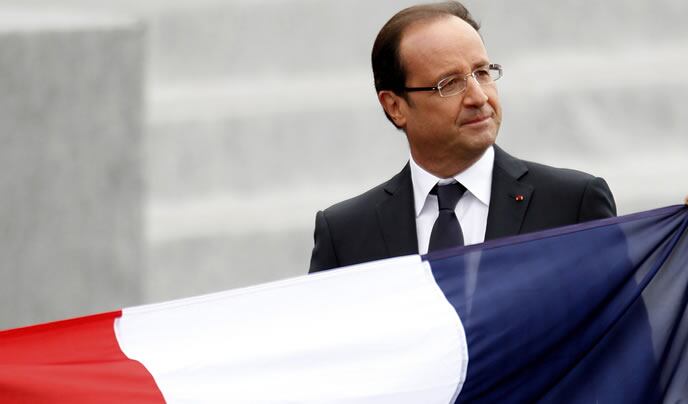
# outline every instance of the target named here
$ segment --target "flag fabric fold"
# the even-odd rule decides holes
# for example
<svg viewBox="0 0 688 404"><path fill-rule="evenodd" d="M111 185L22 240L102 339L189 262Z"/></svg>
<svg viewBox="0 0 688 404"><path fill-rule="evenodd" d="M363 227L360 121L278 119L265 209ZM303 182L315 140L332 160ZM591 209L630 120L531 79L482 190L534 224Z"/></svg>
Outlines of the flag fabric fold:
<svg viewBox="0 0 688 404"><path fill-rule="evenodd" d="M671 403L688 401L688 208L676 206L433 253L384 260L242 289L0 332L0 403L111 402L362 403L542 402L547 403Z"/></svg>

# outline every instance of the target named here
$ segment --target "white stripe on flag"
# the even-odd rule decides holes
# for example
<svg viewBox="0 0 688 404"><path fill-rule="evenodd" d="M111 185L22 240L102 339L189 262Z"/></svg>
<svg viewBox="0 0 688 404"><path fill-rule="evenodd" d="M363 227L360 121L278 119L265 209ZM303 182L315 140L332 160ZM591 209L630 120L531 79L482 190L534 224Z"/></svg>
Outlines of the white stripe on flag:
<svg viewBox="0 0 688 404"><path fill-rule="evenodd" d="M306 403L448 403L455 397L465 379L468 357L465 335L459 318L434 281L428 264L415 255L360 265L248 288L159 304L126 309L114 325L122 351L131 358L140 361L153 375L167 402Z"/></svg>

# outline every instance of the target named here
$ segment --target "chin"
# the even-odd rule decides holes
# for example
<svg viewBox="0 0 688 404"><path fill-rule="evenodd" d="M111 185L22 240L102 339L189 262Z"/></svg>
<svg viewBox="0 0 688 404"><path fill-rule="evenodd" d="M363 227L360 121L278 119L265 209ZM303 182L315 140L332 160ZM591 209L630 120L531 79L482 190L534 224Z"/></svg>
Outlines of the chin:
<svg viewBox="0 0 688 404"><path fill-rule="evenodd" d="M476 136L471 136L464 144L465 149L470 151L476 153L482 154L485 150L494 144L496 139L496 134L488 133L483 133Z"/></svg>

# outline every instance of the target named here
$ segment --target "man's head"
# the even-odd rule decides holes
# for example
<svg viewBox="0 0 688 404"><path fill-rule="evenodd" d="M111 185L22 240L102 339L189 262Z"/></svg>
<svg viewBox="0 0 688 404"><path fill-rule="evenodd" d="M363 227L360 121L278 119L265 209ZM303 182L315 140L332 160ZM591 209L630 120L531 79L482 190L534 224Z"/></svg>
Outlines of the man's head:
<svg viewBox="0 0 688 404"><path fill-rule="evenodd" d="M477 69L485 68L490 62L478 31L479 26L463 6L455 2L415 6L403 10L390 19L380 32L373 47L372 60L376 88L379 100L387 116L397 128L403 129L406 133L414 160L427 170L438 176L449 177L464 169L478 159L489 146L494 143L501 120L501 110L495 84L480 85L469 75ZM411 87L435 87L441 79L455 75L465 80L466 88L459 94L443 98L439 91L408 92Z"/></svg>

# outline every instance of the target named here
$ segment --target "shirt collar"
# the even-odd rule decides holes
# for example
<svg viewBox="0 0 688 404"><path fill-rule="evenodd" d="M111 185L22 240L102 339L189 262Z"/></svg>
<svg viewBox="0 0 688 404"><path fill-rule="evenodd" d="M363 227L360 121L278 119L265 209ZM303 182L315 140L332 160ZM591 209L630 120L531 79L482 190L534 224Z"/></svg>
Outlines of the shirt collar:
<svg viewBox="0 0 688 404"><path fill-rule="evenodd" d="M494 150L491 145L483 154L479 160L465 170L456 175L452 178L444 179L435 176L427 171L417 164L411 155L410 162L411 175L414 194L414 204L416 217L418 217L424 206L431 189L439 182L442 184L450 182L454 180L461 183L467 190L486 206L489 206L491 194L492 173L494 161Z"/></svg>

